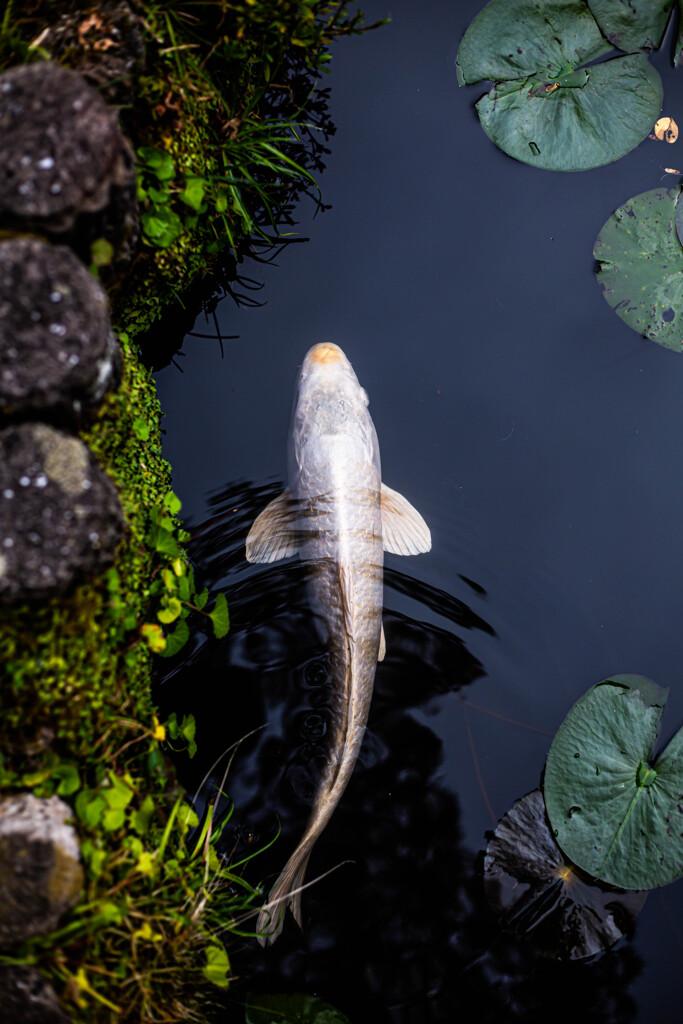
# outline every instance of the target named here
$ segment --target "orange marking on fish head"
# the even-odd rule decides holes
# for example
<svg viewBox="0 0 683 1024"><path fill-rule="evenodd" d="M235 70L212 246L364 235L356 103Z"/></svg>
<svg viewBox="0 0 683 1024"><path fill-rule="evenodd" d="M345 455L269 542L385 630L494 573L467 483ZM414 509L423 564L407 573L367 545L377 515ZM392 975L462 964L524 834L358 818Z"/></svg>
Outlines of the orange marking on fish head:
<svg viewBox="0 0 683 1024"><path fill-rule="evenodd" d="M319 343L310 350L309 357L312 363L325 365L337 362L342 362L345 358L342 351L337 345L330 343Z"/></svg>

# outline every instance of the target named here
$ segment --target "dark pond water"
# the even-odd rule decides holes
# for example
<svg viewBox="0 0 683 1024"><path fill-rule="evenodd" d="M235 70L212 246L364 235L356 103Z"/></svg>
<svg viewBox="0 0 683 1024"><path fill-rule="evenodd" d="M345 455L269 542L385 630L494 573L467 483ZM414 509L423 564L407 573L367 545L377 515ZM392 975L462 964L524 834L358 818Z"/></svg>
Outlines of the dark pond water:
<svg viewBox="0 0 683 1024"><path fill-rule="evenodd" d="M158 375L173 482L197 536L193 552L207 582L227 592L234 626L225 643L194 640L194 650L165 682L162 699L197 716L200 749L188 783L195 783L229 744L267 722L239 751L228 781L244 848L272 837L279 814L284 836L253 867L253 879L278 870L304 826L324 719L325 656L315 636L297 561L261 568L244 563L244 537L255 514L281 486L295 375L308 346L325 339L342 345L368 392L381 446L384 479L419 507L433 531L432 553L409 559L386 556L387 661L379 667L367 740L354 779L314 854L309 878L352 859L306 894L304 936L293 928L261 959L249 943L234 949L234 965L254 989L315 991L359 1021L426 1022L459 1019L542 1021L571 1013L594 1022L660 1022L680 1019L678 973L683 951L683 882L650 894L633 937L593 965L541 963L502 934L484 907L477 858L493 822L538 783L552 735L573 703L592 683L619 672L643 673L672 689L664 727L667 738L683 721L683 358L637 336L608 309L593 278L592 244L608 215L627 198L661 184L665 166L681 166L680 147L649 141L612 166L574 175L535 170L504 157L483 134L472 106L482 89L457 89L454 60L463 31L483 4L475 0L364 4L369 20L391 14L392 25L335 49L331 108L338 129L321 183L330 211L312 221L302 207L299 231L311 241L288 248L275 267L244 268L265 282L262 308L244 310L227 298L217 309L225 344L187 338L181 373L171 366ZM681 80L663 51L654 58L666 87L664 111L682 123Z"/></svg>

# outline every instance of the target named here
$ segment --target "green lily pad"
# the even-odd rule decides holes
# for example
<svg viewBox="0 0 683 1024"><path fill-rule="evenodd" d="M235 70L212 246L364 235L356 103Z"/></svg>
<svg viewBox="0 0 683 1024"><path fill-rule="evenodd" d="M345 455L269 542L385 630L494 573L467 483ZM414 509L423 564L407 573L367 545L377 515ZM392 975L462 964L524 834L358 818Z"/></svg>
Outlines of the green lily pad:
<svg viewBox="0 0 683 1024"><path fill-rule="evenodd" d="M679 67L683 61L683 0L679 0L678 6L679 14L679 22L678 33L674 51L673 61L674 67Z"/></svg>
<svg viewBox="0 0 683 1024"><path fill-rule="evenodd" d="M304 994L265 994L249 996L245 1008L245 1024L350 1024L349 1019L334 1007L315 996Z"/></svg>
<svg viewBox="0 0 683 1024"><path fill-rule="evenodd" d="M606 300L629 326L646 337L677 352L683 351L683 249L676 228L677 204L681 191L681 185L671 189L659 188L637 195L618 208L603 227L595 244L593 254L599 265L596 274Z"/></svg>
<svg viewBox="0 0 683 1024"><path fill-rule="evenodd" d="M525 163L551 170L583 170L613 162L634 148L648 135L661 110L662 94L661 79L644 54L627 55L587 67L580 67L611 51L585 3L566 0L492 0L469 25L456 58L459 85L491 80L494 88L476 104L482 126L493 142L509 155Z"/></svg>
<svg viewBox="0 0 683 1024"><path fill-rule="evenodd" d="M625 51L659 48L675 0L629 0L628 5L621 0L587 0L588 6L604 35L618 48Z"/></svg>
<svg viewBox="0 0 683 1024"><path fill-rule="evenodd" d="M625 889L650 889L683 877L683 729L678 732L655 763L651 760L668 692L643 676L619 675L595 685L572 707L553 740L546 764L544 790L547 812L556 840L567 857L596 878Z"/></svg>
<svg viewBox="0 0 683 1024"><path fill-rule="evenodd" d="M581 0L491 0L473 20L462 39L456 60L456 66L459 86L489 80L495 82L524 80L539 73L549 79L556 79L569 68L577 67L608 52L611 48L602 35L592 15Z"/></svg>
<svg viewBox="0 0 683 1024"><path fill-rule="evenodd" d="M519 799L498 824L488 844L484 864L484 887L489 902L502 915L505 926L534 945L543 954L552 958L579 960L594 956L612 946L632 924L645 902L647 892L620 889L596 883L569 863L554 839L546 817L544 800L540 790L536 790Z"/></svg>

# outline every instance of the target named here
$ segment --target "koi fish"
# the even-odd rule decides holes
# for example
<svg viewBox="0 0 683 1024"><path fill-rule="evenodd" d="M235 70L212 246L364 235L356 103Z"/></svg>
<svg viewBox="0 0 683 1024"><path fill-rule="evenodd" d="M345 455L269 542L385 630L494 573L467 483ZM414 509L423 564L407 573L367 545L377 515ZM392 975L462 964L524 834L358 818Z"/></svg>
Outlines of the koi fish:
<svg viewBox="0 0 683 1024"><path fill-rule="evenodd" d="M335 810L354 770L367 722L377 662L383 660L386 648L382 623L383 591L383 551L406 555L430 551L432 538L424 519L404 497L381 483L380 455L376 431L368 410L368 397L342 350L332 343L315 344L306 355L299 377L290 441L289 487L258 515L247 537L246 556L249 562L269 563L298 553L311 569L308 584L312 606L322 622L331 656L332 700L329 750L305 832L269 894L256 924L261 945L274 942L282 930L287 905L301 928L301 890L311 851Z"/></svg>

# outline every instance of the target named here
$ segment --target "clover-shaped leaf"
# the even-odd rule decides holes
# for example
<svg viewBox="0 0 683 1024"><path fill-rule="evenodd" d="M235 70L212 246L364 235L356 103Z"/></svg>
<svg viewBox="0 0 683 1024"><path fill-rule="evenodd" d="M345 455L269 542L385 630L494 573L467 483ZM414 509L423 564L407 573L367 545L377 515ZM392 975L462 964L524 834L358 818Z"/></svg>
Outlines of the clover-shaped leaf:
<svg viewBox="0 0 683 1024"><path fill-rule="evenodd" d="M547 814L559 846L574 863L595 877L616 886L628 889L647 889L664 885L683 876L683 729L677 733L660 756L653 760L653 752L668 692L644 676L620 675L594 685L571 709L554 738L546 763L544 791Z"/></svg>

